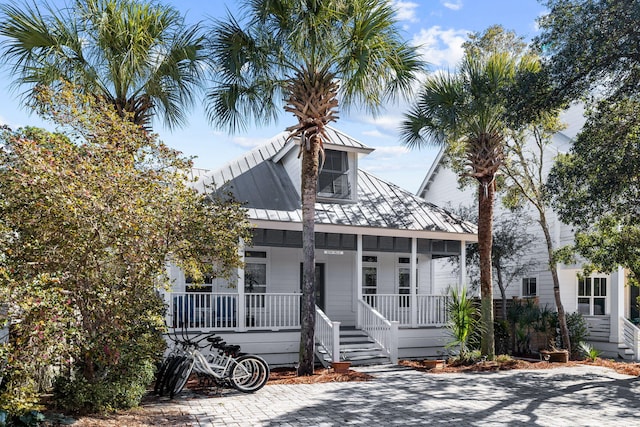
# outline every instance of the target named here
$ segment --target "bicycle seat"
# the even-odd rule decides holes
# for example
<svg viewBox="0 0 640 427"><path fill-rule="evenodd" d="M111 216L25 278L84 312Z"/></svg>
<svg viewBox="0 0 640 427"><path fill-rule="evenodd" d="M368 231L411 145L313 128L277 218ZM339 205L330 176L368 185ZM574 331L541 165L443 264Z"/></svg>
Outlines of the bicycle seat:
<svg viewBox="0 0 640 427"><path fill-rule="evenodd" d="M222 337L216 336L211 336L213 337L208 337L206 340L211 343L216 344L221 342L222 341Z"/></svg>

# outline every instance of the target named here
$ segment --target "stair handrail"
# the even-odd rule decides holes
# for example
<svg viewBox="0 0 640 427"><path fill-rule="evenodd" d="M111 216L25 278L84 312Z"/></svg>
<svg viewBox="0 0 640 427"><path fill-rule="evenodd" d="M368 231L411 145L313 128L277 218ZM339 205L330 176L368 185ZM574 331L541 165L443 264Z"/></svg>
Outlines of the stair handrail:
<svg viewBox="0 0 640 427"><path fill-rule="evenodd" d="M640 330L637 326L627 319L621 316L621 320L623 324L623 339L626 346L631 348L634 353L633 357L635 361L640 361Z"/></svg>
<svg viewBox="0 0 640 427"><path fill-rule="evenodd" d="M330 355L332 363L340 361L340 326L341 322L334 322L316 305L315 307L316 311L315 334L315 341Z"/></svg>
<svg viewBox="0 0 640 427"><path fill-rule="evenodd" d="M358 323L364 332L376 342L389 357L393 364L398 364L398 328L399 322L395 321L390 321L369 304L363 300L359 300L358 311Z"/></svg>

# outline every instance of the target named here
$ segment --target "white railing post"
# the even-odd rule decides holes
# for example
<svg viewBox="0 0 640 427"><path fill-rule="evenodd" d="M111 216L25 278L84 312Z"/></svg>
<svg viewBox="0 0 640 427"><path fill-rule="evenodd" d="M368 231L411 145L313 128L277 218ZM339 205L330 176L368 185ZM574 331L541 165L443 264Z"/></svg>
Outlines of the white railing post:
<svg viewBox="0 0 640 427"><path fill-rule="evenodd" d="M417 238L413 237L411 241L411 249L410 270L411 268L410 277L410 300L411 314L410 323L412 328L417 327L417 319L418 313L417 308Z"/></svg>
<svg viewBox="0 0 640 427"><path fill-rule="evenodd" d="M239 267L237 272L238 276L238 281L237 292L238 296L237 307L237 325L238 331L246 331L246 320L245 281L244 268L245 267ZM245 249L244 240L240 237L238 248L238 254L240 258L241 264L244 266L244 260Z"/></svg>
<svg viewBox="0 0 640 427"><path fill-rule="evenodd" d="M634 349L633 347L634 353L634 358L636 361L640 361L640 329L638 329L634 324Z"/></svg>
<svg viewBox="0 0 640 427"><path fill-rule="evenodd" d="M333 335L332 339L333 343L332 348L333 346L332 362L340 362L340 328L341 322L332 322Z"/></svg>
<svg viewBox="0 0 640 427"><path fill-rule="evenodd" d="M392 364L398 364L398 352L399 334L398 330L399 322L397 321L391 321L391 326L389 344L390 359Z"/></svg>
<svg viewBox="0 0 640 427"><path fill-rule="evenodd" d="M357 233L356 238L356 269L355 273L356 299L356 323L357 328L362 328L362 314L361 305L359 302L363 299L362 292L362 235Z"/></svg>

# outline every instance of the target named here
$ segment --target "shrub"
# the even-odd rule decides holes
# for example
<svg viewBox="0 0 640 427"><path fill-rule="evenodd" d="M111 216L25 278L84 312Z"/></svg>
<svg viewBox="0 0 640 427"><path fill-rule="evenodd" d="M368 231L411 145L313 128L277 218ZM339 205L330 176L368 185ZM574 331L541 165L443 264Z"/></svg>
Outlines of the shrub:
<svg viewBox="0 0 640 427"><path fill-rule="evenodd" d="M579 348L583 355L588 359L593 362L595 362L597 358L601 355L601 351L593 347L594 346L584 341L579 343Z"/></svg>
<svg viewBox="0 0 640 427"><path fill-rule="evenodd" d="M447 326L453 338L446 346L447 348L458 347L458 352L460 359L467 359L469 348L469 342L473 340L480 332L479 313L479 309L476 302L467 295L466 288L459 289L451 288L449 302L447 308L448 319L449 319Z"/></svg>
<svg viewBox="0 0 640 427"><path fill-rule="evenodd" d="M581 351L580 348L580 343L587 340L589 334L587 325L583 316L578 312L566 314L567 327L569 332L569 336L571 343L570 355L572 359L576 359L580 358ZM556 330L559 331L557 313L554 313L551 323ZM566 347L562 341L562 338L558 331L556 339L558 346L562 348Z"/></svg>

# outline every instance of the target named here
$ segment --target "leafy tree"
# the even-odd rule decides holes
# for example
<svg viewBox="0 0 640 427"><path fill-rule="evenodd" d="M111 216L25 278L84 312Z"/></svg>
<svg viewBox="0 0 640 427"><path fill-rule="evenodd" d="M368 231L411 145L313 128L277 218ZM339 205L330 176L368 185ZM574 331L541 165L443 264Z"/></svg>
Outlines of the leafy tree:
<svg viewBox="0 0 640 427"><path fill-rule="evenodd" d="M1 408L20 412L34 406L43 369L53 369L60 404L69 409L80 411L109 410L137 405L153 375L155 361L163 349L164 307L157 291L168 283L166 264L168 260L184 267L194 277L204 273L227 275L241 263L237 253L237 241L250 236L250 225L241 206L231 199L211 200L186 187L190 163L130 120L123 119L113 107L61 85L60 93L44 88L36 93L41 115L55 121L65 133L51 133L38 129L4 130L1 136L0 167L0 269L6 273L0 277L0 293L8 311L1 319L11 324L11 341L0 344Z"/></svg>
<svg viewBox="0 0 640 427"><path fill-rule="evenodd" d="M251 120L264 124L276 118L282 107L294 116L297 123L287 128L289 138L298 141L302 158L301 189L303 224L303 287L299 375L310 375L313 371L314 345L313 338L315 318L314 249L314 226L318 173L328 124L337 120L339 99L344 107L359 105L375 113L385 101L399 93L408 93L415 74L423 65L415 50L402 40L391 4L384 0L323 0L292 1L286 0L244 0L241 7L245 20L241 22L232 17L214 22L211 32L212 59L216 68L213 86L207 95L209 119L215 124L233 131L244 128Z"/></svg>
<svg viewBox="0 0 640 427"><path fill-rule="evenodd" d="M168 127L182 126L187 120L186 108L193 104L195 95L203 83L204 63L203 39L198 26L186 26L177 9L148 0L75 0L71 5L58 8L45 1L6 4L0 5L0 35L4 36L1 55L15 77L14 86L26 88L23 93L28 101L38 100L35 88L39 85L54 87L62 80L73 82L84 92L114 106L120 115L149 128L153 115L161 115Z"/></svg>
<svg viewBox="0 0 640 427"><path fill-rule="evenodd" d="M640 89L640 35L634 30L640 20L640 9L635 2L616 0L554 0L546 2L551 12L539 21L542 33L537 39L537 43L549 57L549 63L557 94L571 100L587 95L590 99L588 120L575 142L569 155L559 159L550 176L549 185L554 207L565 222L575 224L577 229L575 250L594 263L589 267L609 272L621 264L630 269L632 278L637 280L640 269L640 254L634 249L638 247L637 182L638 110L637 96Z"/></svg>
<svg viewBox="0 0 640 427"><path fill-rule="evenodd" d="M502 214L496 217L494 221L492 249L492 265L502 302L502 318L507 319L507 304L506 291L515 279L524 275L538 264L533 260L527 260L526 256L530 253L531 245L535 238L532 234L527 232L528 221L524 220L519 209L515 214ZM479 272L479 253L477 244L467 246L465 263L469 276L473 277L471 284L472 288L477 288L479 284L478 276ZM462 207L456 211L461 217L475 223L477 222L477 206L468 208ZM459 263L458 259L454 262Z"/></svg>
<svg viewBox="0 0 640 427"><path fill-rule="evenodd" d="M480 265L481 313L484 328L481 343L481 353L493 359L495 351L493 328L493 303L491 253L496 174L504 160L504 143L508 128L504 120L508 103L504 93L507 87L513 83L518 69L533 66L527 55L519 59L505 52L477 56L470 52L465 57L456 74L439 74L431 76L427 79L401 126L403 141L411 147L418 147L428 144L445 145L449 158L458 159L465 169L462 173L478 182L478 242Z"/></svg>
<svg viewBox="0 0 640 427"><path fill-rule="evenodd" d="M636 283L640 277L640 221L638 184L640 163L640 103L632 99L614 103L603 102L598 110L590 113L584 127L577 137L569 154L560 157L551 172L548 185L553 204L563 221L574 224L576 230L575 249L594 264L587 268L610 272L621 265L629 269L632 278Z"/></svg>
<svg viewBox="0 0 640 427"><path fill-rule="evenodd" d="M569 350L571 344L565 313L560 294L560 284L557 269L556 247L551 236L551 226L548 219L550 208L550 202L546 191L549 151L553 151L552 159L557 153L551 145L551 137L563 128L556 111L540 115L538 121L530 124L513 133L506 143L507 160L503 166L506 177L507 194L502 200L507 206L516 207L527 205L533 208L535 213L535 220L539 225L545 239L547 254L547 264L552 276L554 296L563 345Z"/></svg>
<svg viewBox="0 0 640 427"><path fill-rule="evenodd" d="M640 85L640 34L635 30L640 19L640 9L635 1L621 0L548 0L543 2L550 12L537 20L542 33L534 40L542 53L549 58L550 74L555 86L555 95L566 99L575 100L586 94L593 95L597 98L605 97L619 99L636 94Z"/></svg>

